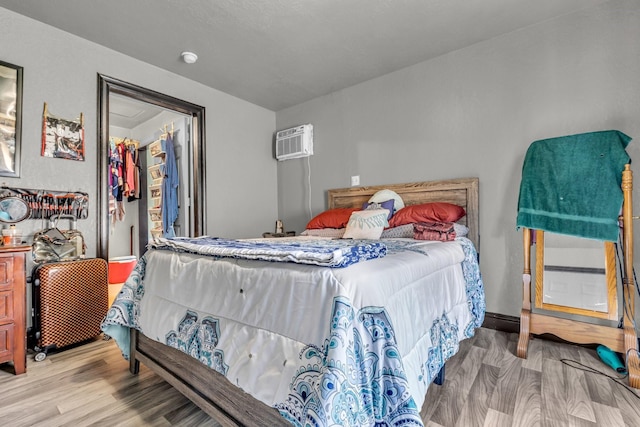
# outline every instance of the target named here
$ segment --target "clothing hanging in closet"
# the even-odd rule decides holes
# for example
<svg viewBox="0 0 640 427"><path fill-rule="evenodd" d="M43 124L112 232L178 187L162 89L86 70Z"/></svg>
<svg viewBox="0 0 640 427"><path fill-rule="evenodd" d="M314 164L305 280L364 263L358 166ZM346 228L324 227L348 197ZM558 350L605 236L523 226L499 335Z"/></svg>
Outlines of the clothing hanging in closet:
<svg viewBox="0 0 640 427"><path fill-rule="evenodd" d="M163 187L162 216L163 234L165 238L175 237L174 222L177 220L179 212L178 192L179 182L179 177L175 155L175 150L173 140L173 132L166 133L165 150L165 174L163 180Z"/></svg>
<svg viewBox="0 0 640 427"><path fill-rule="evenodd" d="M126 138L111 137L109 141L109 214L113 222L117 220L121 221L124 219L125 211L123 200L125 199L132 201L140 198L140 168L138 152L139 142Z"/></svg>

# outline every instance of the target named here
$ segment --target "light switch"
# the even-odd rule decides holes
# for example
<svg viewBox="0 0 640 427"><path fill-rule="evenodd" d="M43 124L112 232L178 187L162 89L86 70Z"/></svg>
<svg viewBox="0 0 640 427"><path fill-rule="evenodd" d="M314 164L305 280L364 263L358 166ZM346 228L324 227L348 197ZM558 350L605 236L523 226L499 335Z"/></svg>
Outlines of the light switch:
<svg viewBox="0 0 640 427"><path fill-rule="evenodd" d="M358 186L360 183L360 179L359 175L357 176L351 176L351 186Z"/></svg>

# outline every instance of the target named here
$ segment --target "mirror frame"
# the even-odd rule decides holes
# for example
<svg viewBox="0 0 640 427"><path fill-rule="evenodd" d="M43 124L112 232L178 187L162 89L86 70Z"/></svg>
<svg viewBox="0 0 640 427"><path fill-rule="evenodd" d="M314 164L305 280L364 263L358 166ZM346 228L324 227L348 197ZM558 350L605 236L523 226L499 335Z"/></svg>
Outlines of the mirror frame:
<svg viewBox="0 0 640 427"><path fill-rule="evenodd" d="M98 74L98 136L99 146L98 165L99 176L98 183L98 198L99 202L98 213L97 257L108 260L109 217L108 178L109 115L109 94L117 94L181 113L192 117L192 157L191 161L193 185L193 193L191 199L193 215L192 237L204 234L205 230L205 153L205 108L180 99L103 75Z"/></svg>
<svg viewBox="0 0 640 427"><path fill-rule="evenodd" d="M20 177L21 142L22 112L23 73L23 67L12 64L2 61L0 61L0 66L15 71L15 77L16 89L14 94L15 98L15 111L16 111L13 129L14 133L14 150L12 162L12 170L8 171L0 171L0 176L13 177Z"/></svg>
<svg viewBox="0 0 640 427"><path fill-rule="evenodd" d="M31 209L28 202L22 198L17 196L9 196L0 198L0 205L5 201L10 200L14 200L19 202L25 206L26 210L26 214L22 217L18 219L12 220L8 220L0 219L0 222L4 223L13 224L20 222L30 217L31 213Z"/></svg>

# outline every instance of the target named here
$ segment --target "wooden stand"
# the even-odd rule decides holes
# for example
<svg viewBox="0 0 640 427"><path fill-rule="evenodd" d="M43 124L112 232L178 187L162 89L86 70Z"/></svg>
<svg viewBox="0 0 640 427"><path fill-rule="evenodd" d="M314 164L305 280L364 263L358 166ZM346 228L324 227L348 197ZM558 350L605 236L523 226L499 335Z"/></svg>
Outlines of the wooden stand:
<svg viewBox="0 0 640 427"><path fill-rule="evenodd" d="M622 219L623 229L623 244L624 260L622 276L623 308L623 328L612 326L605 326L574 320L564 319L549 315L531 312L531 272L530 268L531 260L531 229L523 229L524 264L523 277L523 300L520 323L520 333L517 348L517 357L526 358L529 340L532 334L539 334L550 333L570 342L581 344L602 344L626 357L626 362L629 375L629 383L631 387L640 388L640 360L638 350L638 340L634 325L635 308L634 301L636 287L634 282L633 266L632 181L632 172L627 164L622 174L622 188L624 196ZM541 276L542 262L536 261L536 279ZM607 250L607 264L616 262L610 258L616 255ZM567 308L566 313L576 313L573 309ZM541 292L537 285L537 293ZM544 242L537 242L539 246ZM609 298L610 302L616 298ZM611 295L611 286L608 291Z"/></svg>

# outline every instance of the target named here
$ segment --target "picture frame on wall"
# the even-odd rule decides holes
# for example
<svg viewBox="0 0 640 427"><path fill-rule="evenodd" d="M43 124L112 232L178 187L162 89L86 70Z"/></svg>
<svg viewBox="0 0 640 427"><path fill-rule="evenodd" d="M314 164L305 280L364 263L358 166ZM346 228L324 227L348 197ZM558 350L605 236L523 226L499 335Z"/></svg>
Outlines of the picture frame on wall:
<svg viewBox="0 0 640 427"><path fill-rule="evenodd" d="M20 177L21 130L22 110L23 67L0 61L0 176L15 177Z"/></svg>
<svg viewBox="0 0 640 427"><path fill-rule="evenodd" d="M75 120L65 119L51 115L48 109L47 103L44 104L41 156L83 161L85 160L84 121L84 116L81 112L79 119Z"/></svg>

